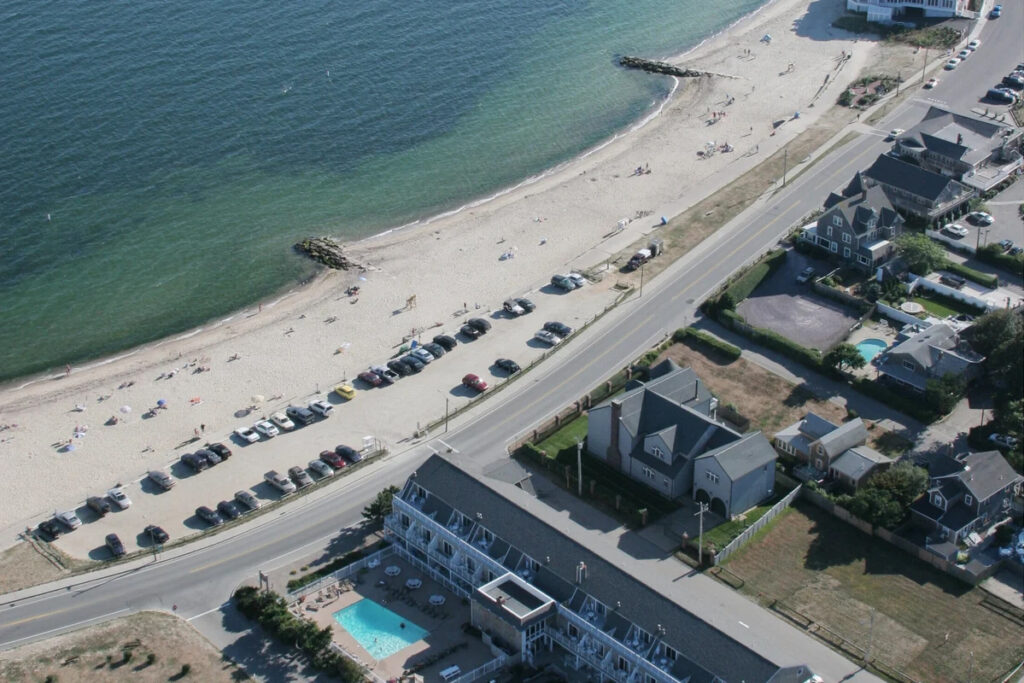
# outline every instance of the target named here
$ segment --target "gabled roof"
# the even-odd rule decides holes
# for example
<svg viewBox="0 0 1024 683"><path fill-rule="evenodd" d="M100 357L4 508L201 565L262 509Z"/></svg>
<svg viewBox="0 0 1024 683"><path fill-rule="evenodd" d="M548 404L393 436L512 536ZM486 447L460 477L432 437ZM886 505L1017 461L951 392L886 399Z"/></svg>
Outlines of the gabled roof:
<svg viewBox="0 0 1024 683"><path fill-rule="evenodd" d="M866 427L860 417L849 421L822 437L819 442L830 459L836 457L852 447L865 443L868 435Z"/></svg>
<svg viewBox="0 0 1024 683"><path fill-rule="evenodd" d="M939 201L948 190L954 198L968 189L953 179L946 176L928 171L920 167L888 155L880 155L870 167L862 172L864 176L884 185L903 190L933 203Z"/></svg>
<svg viewBox="0 0 1024 683"><path fill-rule="evenodd" d="M718 462L728 478L734 482L753 471L761 468L767 464L774 463L777 458L777 454L765 436L760 432L750 432L738 440L705 453L697 458L698 460L713 459Z"/></svg>
<svg viewBox="0 0 1024 683"><path fill-rule="evenodd" d="M608 606L622 605L614 610L652 635L660 624L665 630L664 641L682 655L673 669L674 675L690 674L694 683L713 680L711 674L725 681L768 681L780 671L779 667L746 647L575 541L569 536L532 515L515 503L436 454L430 458L413 474L415 483L472 519L478 511L483 514L481 523L497 537L512 545L542 564L533 584L565 605L572 595L576 567L581 560L587 567L586 579L578 587ZM615 634L620 639L626 634Z"/></svg>
<svg viewBox="0 0 1024 683"><path fill-rule="evenodd" d="M819 220L819 224L835 212L841 212L848 223L856 234L862 235L872 229L887 228L902 223L902 219L892 206L883 189L878 186L874 186L861 192L840 200L831 205L826 202L827 211ZM868 226L873 219L874 225Z"/></svg>
<svg viewBox="0 0 1024 683"><path fill-rule="evenodd" d="M979 453L970 454L962 459L963 469L958 476L964 487L979 501L983 501L1022 480L1021 476L1017 474L1001 454L997 451L987 451Z"/></svg>
<svg viewBox="0 0 1024 683"><path fill-rule="evenodd" d="M831 469L855 481L859 481L879 465L893 462L890 458L866 446L859 446L849 449L837 458L831 465Z"/></svg>
<svg viewBox="0 0 1024 683"><path fill-rule="evenodd" d="M987 158L998 147L1002 144L1004 134L1014 129L1003 124L954 113L933 105L918 124L901 136L900 143L904 144L904 140L920 140L920 145L937 154L951 158L961 160L973 166Z"/></svg>
<svg viewBox="0 0 1024 683"><path fill-rule="evenodd" d="M814 440L820 439L823 436L839 428L839 426L813 413L807 413L796 425L799 432Z"/></svg>
<svg viewBox="0 0 1024 683"><path fill-rule="evenodd" d="M682 406L688 406L696 413L708 415L713 396L691 368L670 367L665 364L675 365L668 360L655 367L660 371L668 367L670 371L659 375L647 382L631 388L621 395L610 399L601 405L616 403L621 407L621 423L633 437L656 431L669 424Z"/></svg>
<svg viewBox="0 0 1024 683"><path fill-rule="evenodd" d="M951 326L945 323L935 323L893 347L888 356L891 362L903 356L911 356L923 368L930 369L935 376L941 376L948 372L959 374L969 364L982 362L983 358L974 352L965 340L961 340L958 332Z"/></svg>

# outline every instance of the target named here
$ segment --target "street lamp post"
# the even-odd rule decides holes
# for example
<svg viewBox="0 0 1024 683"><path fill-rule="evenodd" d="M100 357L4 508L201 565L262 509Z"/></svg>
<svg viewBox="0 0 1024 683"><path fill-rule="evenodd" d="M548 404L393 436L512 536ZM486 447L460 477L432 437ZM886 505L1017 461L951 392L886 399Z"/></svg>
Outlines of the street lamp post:
<svg viewBox="0 0 1024 683"><path fill-rule="evenodd" d="M698 565L702 565L703 534L703 516L708 511L708 507L704 502L699 503L699 511L694 516L699 516L699 531L698 554Z"/></svg>
<svg viewBox="0 0 1024 683"><path fill-rule="evenodd" d="M638 298L642 297L642 293L644 280L644 270L645 264L641 263L640 285L639 290Z"/></svg>

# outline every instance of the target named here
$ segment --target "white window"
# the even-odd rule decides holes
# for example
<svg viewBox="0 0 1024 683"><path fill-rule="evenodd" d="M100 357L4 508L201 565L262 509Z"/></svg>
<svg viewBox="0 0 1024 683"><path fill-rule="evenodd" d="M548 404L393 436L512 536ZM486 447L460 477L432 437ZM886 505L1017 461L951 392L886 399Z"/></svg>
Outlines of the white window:
<svg viewBox="0 0 1024 683"><path fill-rule="evenodd" d="M649 479L653 479L655 475L653 470L645 466L641 468L643 475Z"/></svg>
<svg viewBox="0 0 1024 683"><path fill-rule="evenodd" d="M838 253L838 243L836 242L831 242L830 246L830 250L834 253Z"/></svg>
<svg viewBox="0 0 1024 683"><path fill-rule="evenodd" d="M849 233L843 233L842 237L842 241L845 243L849 244L851 241L851 237Z"/></svg>
<svg viewBox="0 0 1024 683"><path fill-rule="evenodd" d="M716 484L720 481L718 475L710 471L706 471L706 477L711 481Z"/></svg>
<svg viewBox="0 0 1024 683"><path fill-rule="evenodd" d="M858 258L859 262L865 265L869 265L869 262L868 258L862 255L859 255Z"/></svg>
<svg viewBox="0 0 1024 683"><path fill-rule="evenodd" d="M668 478L664 478L663 481L663 483L666 489L670 487L670 481Z"/></svg>
<svg viewBox="0 0 1024 683"><path fill-rule="evenodd" d="M915 371L915 367L914 363L908 360L904 360L902 364L905 370L906 369L911 371Z"/></svg>
<svg viewBox="0 0 1024 683"><path fill-rule="evenodd" d="M832 226L827 226L826 233L827 236L830 237L832 236Z"/></svg>
<svg viewBox="0 0 1024 683"><path fill-rule="evenodd" d="M965 505L972 505L973 501L973 497L970 495L965 495L964 500Z"/></svg>
<svg viewBox="0 0 1024 683"><path fill-rule="evenodd" d="M837 214L833 216L833 224L838 227L842 227L843 225L843 221L842 216L841 216Z"/></svg>
<svg viewBox="0 0 1024 683"><path fill-rule="evenodd" d="M660 459L663 459L664 454L659 447L655 446L653 446L651 450L652 454L656 457Z"/></svg>
<svg viewBox="0 0 1024 683"><path fill-rule="evenodd" d="M845 259L846 258L850 258L851 254L851 251L849 247L844 247L843 254Z"/></svg>

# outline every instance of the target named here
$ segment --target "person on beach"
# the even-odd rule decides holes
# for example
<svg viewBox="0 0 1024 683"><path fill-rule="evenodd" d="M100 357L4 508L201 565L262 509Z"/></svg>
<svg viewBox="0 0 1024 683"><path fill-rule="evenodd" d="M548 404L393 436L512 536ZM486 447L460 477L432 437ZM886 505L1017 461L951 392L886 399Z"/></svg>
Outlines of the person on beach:
<svg viewBox="0 0 1024 683"><path fill-rule="evenodd" d="M66 377L70 375L71 373L72 367L70 364L66 364L65 369L65 375Z"/></svg>

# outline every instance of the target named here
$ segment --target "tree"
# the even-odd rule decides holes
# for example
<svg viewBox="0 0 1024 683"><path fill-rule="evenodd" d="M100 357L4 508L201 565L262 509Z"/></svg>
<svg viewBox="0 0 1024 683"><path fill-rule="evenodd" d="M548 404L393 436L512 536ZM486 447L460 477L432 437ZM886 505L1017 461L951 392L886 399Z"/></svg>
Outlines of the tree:
<svg viewBox="0 0 1024 683"><path fill-rule="evenodd" d="M936 242L922 234L906 233L896 239L895 244L897 252L906 263L911 272L920 275L925 275L943 266L947 262L943 248Z"/></svg>
<svg viewBox="0 0 1024 683"><path fill-rule="evenodd" d="M867 483L868 487L887 491L891 497L895 501L904 509L908 508L920 495L926 491L928 482L928 475L925 469L915 466L909 462L904 461L896 464L886 470L873 475Z"/></svg>
<svg viewBox="0 0 1024 683"><path fill-rule="evenodd" d="M925 396L926 402L944 415L951 412L959 400L963 397L966 386L964 378L947 372L941 379L931 379L926 382Z"/></svg>
<svg viewBox="0 0 1024 683"><path fill-rule="evenodd" d="M401 490L397 487L392 485L378 493L374 500L362 510L362 515L365 519L376 522L381 521L392 512L392 500L394 495Z"/></svg>
<svg viewBox="0 0 1024 683"><path fill-rule="evenodd" d="M980 354L988 357L1001 346L1024 332L1024 325L1019 314L1015 311L1007 309L1000 309L981 315L974 323L968 331L972 347Z"/></svg>
<svg viewBox="0 0 1024 683"><path fill-rule="evenodd" d="M869 487L865 487L859 490L853 497L850 503L850 512L859 518L876 526L882 526L888 528L894 528L902 521L904 514L904 509L891 495L887 490Z"/></svg>
<svg viewBox="0 0 1024 683"><path fill-rule="evenodd" d="M828 352L823 359L823 363L829 367L841 371L845 368L859 369L867 363L859 351L854 345L847 343L841 343Z"/></svg>

